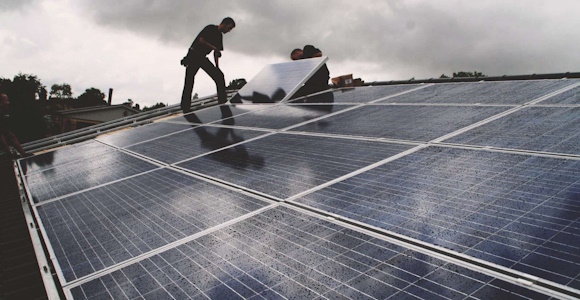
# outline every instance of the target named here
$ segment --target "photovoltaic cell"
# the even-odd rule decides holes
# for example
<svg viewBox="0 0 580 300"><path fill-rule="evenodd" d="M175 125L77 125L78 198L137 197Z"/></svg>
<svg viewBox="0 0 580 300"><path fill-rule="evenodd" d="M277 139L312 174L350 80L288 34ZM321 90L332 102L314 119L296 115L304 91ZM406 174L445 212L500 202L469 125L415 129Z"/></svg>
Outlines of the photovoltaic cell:
<svg viewBox="0 0 580 300"><path fill-rule="evenodd" d="M502 112L510 108L504 107L450 106L391 106L369 105L326 118L321 122L309 123L291 130L344 135L375 137L420 141L428 141L452 132Z"/></svg>
<svg viewBox="0 0 580 300"><path fill-rule="evenodd" d="M367 103L385 97L393 95L413 89L422 86L419 84L407 84L405 85L395 85L375 86L365 87L345 88L333 91L326 92L318 95L306 97L302 99L290 100L290 103L326 103L330 102L341 103Z"/></svg>
<svg viewBox="0 0 580 300"><path fill-rule="evenodd" d="M266 132L238 129L204 126L200 126L189 130L170 135L128 147L129 150L165 163L170 164L216 150L252 138L265 134Z"/></svg>
<svg viewBox="0 0 580 300"><path fill-rule="evenodd" d="M97 156L73 162L55 167L41 172L37 172L26 176L25 181L34 202L41 202L106 183L151 170L157 168L155 165L127 154L117 151L110 151Z"/></svg>
<svg viewBox="0 0 580 300"><path fill-rule="evenodd" d="M300 203L444 247L565 285L576 288L580 287L580 245L578 235L580 228L580 161L493 152L434 147L429 147L295 200Z"/></svg>
<svg viewBox="0 0 580 300"><path fill-rule="evenodd" d="M580 107L526 107L514 113L446 140L445 142L518 149L552 152L570 154L580 154Z"/></svg>
<svg viewBox="0 0 580 300"><path fill-rule="evenodd" d="M207 108L199 110L186 114L164 120L165 121L170 122L192 124L197 125L210 123L225 119L230 117L249 112L260 110L269 107L269 105L242 105L238 104L236 105L226 105L214 106Z"/></svg>
<svg viewBox="0 0 580 300"><path fill-rule="evenodd" d="M155 171L78 194L39 206L38 211L66 281L77 279L204 230L265 206L268 203L171 170L161 169Z"/></svg>
<svg viewBox="0 0 580 300"><path fill-rule="evenodd" d="M261 70L252 80L242 87L234 97L229 101L232 103L272 103L281 101L290 98L312 74L322 66L328 57L320 57L268 65Z"/></svg>
<svg viewBox="0 0 580 300"><path fill-rule="evenodd" d="M344 175L391 156L407 150L413 147L409 145L353 140L338 139L323 137L293 135L280 133L249 142L241 145L181 163L178 166L276 197L284 199Z"/></svg>
<svg viewBox="0 0 580 300"><path fill-rule="evenodd" d="M120 131L113 134L109 134L97 137L98 140L108 144L122 148L134 144L165 135L173 133L190 128L192 126L181 124L162 122L155 123L137 127L129 130Z"/></svg>
<svg viewBox="0 0 580 300"><path fill-rule="evenodd" d="M477 299L548 299L548 297L438 259L413 251L284 207L278 207L159 254L133 264L72 289L71 293L77 299L267 299Z"/></svg>
<svg viewBox="0 0 580 300"><path fill-rule="evenodd" d="M390 103L467 103L498 104L523 104L530 101L558 90L573 83L567 80L525 80L523 81L483 82L465 83L452 83L436 84L419 90L395 97L384 100L383 102Z"/></svg>
<svg viewBox="0 0 580 300"><path fill-rule="evenodd" d="M59 148L53 151L43 153L20 160L21 167L24 174L30 174L63 165L80 160L84 160L110 152L115 151L115 149L96 141L90 141Z"/></svg>
<svg viewBox="0 0 580 300"><path fill-rule="evenodd" d="M572 89L555 96L549 98L545 100L540 102L539 104L580 104L580 87L576 87ZM570 80L571 84L576 83L580 81L580 80L575 79L577 80Z"/></svg>
<svg viewBox="0 0 580 300"><path fill-rule="evenodd" d="M280 129L307 121L316 118L321 117L330 113L351 107L347 105L289 105L279 104L263 109L245 114L232 117L231 119L230 125L260 128L271 129Z"/></svg>

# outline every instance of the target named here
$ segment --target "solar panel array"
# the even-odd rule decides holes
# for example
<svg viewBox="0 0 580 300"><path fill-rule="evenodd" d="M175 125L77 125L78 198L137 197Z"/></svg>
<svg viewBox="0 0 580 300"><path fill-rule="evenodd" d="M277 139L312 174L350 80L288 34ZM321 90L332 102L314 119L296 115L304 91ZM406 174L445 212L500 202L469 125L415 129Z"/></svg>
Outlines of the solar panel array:
<svg viewBox="0 0 580 300"><path fill-rule="evenodd" d="M25 185L66 298L73 299L540 299L580 297L580 124L579 80L552 80L426 84L347 88L324 92L288 102L269 104L225 104L109 135L19 161Z"/></svg>

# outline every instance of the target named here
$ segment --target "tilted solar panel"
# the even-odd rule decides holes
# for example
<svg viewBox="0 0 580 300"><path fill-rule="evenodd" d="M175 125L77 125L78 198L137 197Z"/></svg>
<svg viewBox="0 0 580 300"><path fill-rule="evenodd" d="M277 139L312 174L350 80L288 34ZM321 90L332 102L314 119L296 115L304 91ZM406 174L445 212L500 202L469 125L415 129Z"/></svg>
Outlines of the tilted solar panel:
<svg viewBox="0 0 580 300"><path fill-rule="evenodd" d="M326 57L320 57L268 65L261 70L252 80L242 87L234 97L229 101L232 103L274 103L287 100L329 59Z"/></svg>

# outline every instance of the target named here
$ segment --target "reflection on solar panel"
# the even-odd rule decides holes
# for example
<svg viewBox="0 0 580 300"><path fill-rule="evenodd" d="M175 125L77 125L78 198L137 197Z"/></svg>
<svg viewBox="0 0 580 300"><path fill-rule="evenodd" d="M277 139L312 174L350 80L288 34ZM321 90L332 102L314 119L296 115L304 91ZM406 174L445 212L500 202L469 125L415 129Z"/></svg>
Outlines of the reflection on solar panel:
<svg viewBox="0 0 580 300"><path fill-rule="evenodd" d="M260 208L268 204L264 201L258 200L174 171L162 169L96 189L88 191L37 207L62 271L64 279L68 282L79 278L168 244Z"/></svg>
<svg viewBox="0 0 580 300"><path fill-rule="evenodd" d="M409 145L391 144L377 142L353 140L339 140L323 137L302 136L283 134L275 134L205 156L184 162L178 165L186 169L216 178L281 199L289 197L404 151L413 147Z"/></svg>
<svg viewBox="0 0 580 300"><path fill-rule="evenodd" d="M304 99L291 100L290 103L326 103L330 102L343 103L366 103L388 97L393 97L398 94L413 89L424 87L424 85L407 84L409 85L374 86L370 87L342 88L334 91L330 91L312 96L309 96Z"/></svg>
<svg viewBox="0 0 580 300"><path fill-rule="evenodd" d="M284 63L272 64L265 67L232 98L229 102L236 103L271 103L283 101L288 99L327 61L327 57L305 59Z"/></svg>
<svg viewBox="0 0 580 300"><path fill-rule="evenodd" d="M206 126L201 126L195 128L128 147L127 149L164 163L170 164L220 149L233 144L240 143L247 139L250 139L266 133L263 132L239 129L210 127Z"/></svg>
<svg viewBox="0 0 580 300"><path fill-rule="evenodd" d="M522 81L405 85L344 89L312 95L291 102L215 106L152 124L103 136L88 142L18 161L27 191L66 298L72 299L520 299L580 299L580 159L577 96L579 80L530 80ZM291 94L324 60L305 60L306 67L289 70L284 80L270 75L281 70L276 64L247 84L240 98L261 102L259 93L277 101ZM287 87L276 83L295 81Z"/></svg>
<svg viewBox="0 0 580 300"><path fill-rule="evenodd" d="M191 126L179 124L175 124L166 122L159 122L135 128L131 130L128 130L111 135L107 135L96 138L101 142L121 148L161 136L178 132L191 128Z"/></svg>

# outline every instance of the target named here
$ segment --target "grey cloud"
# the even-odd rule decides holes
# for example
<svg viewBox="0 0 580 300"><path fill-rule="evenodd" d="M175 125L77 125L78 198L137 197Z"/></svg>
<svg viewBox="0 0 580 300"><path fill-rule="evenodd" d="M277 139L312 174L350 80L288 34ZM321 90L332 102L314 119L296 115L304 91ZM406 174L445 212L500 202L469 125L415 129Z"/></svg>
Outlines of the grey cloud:
<svg viewBox="0 0 580 300"><path fill-rule="evenodd" d="M0 10L4 12L9 11L15 10L24 9L34 2L38 1L36 0L4 0L0 1Z"/></svg>
<svg viewBox="0 0 580 300"><path fill-rule="evenodd" d="M570 71L580 68L580 61L575 52L580 44L580 40L573 30L580 24L573 12L580 7L572 1L557 2L561 7L545 7L545 1L537 0L512 3L498 0L474 3L470 1L451 0L447 1L406 1L400 0L365 2L344 1L274 1L240 0L191 1L135 0L119 2L115 0L87 1L85 6L99 24L132 31L186 48L198 32L209 23L217 24L225 16L232 16L237 22L237 28L225 37L225 49L252 55L276 55L287 57L292 49L308 44L316 45L337 64L348 60L376 64L378 68L398 71L395 73L419 77L433 77L459 70L477 70L492 75ZM561 29L554 21L563 22Z"/></svg>

